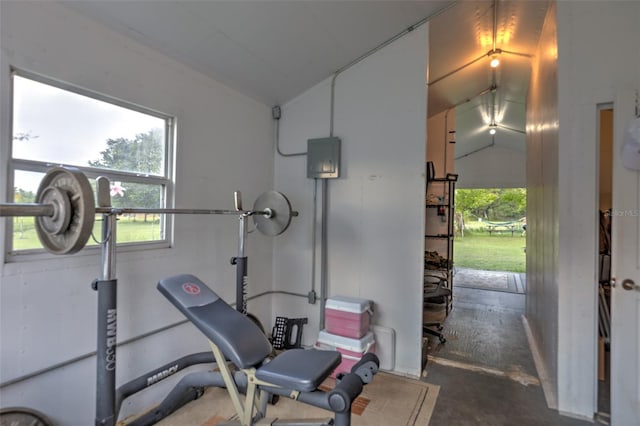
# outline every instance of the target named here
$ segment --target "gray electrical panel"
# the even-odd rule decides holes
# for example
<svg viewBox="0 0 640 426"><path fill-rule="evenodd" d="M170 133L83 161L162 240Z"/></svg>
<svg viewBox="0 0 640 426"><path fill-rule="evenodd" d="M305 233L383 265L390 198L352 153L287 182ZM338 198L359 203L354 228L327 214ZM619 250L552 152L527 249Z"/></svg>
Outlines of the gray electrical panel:
<svg viewBox="0 0 640 426"><path fill-rule="evenodd" d="M340 150L341 142L340 138L334 137L309 139L307 146L307 178L339 178L340 156Z"/></svg>

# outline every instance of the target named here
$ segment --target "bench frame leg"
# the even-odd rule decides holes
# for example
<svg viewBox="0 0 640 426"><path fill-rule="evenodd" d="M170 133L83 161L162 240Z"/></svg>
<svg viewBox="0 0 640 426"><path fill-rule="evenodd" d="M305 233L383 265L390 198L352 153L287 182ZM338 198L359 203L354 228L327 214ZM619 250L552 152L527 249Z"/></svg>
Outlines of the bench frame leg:
<svg viewBox="0 0 640 426"><path fill-rule="evenodd" d="M246 395L243 401L226 359L217 345L212 342L209 342L217 364L239 420L226 423L219 423L219 426L255 426L269 425L276 426L280 425L295 426L333 426L335 421L331 418L321 419L300 419L282 420L275 418L266 418L267 405L270 393L259 387L264 386L272 389L287 392L289 398L297 400L301 392L295 391L288 391L276 385L257 379L255 368L241 370L245 375L247 379ZM254 407L257 411L254 418Z"/></svg>
<svg viewBox="0 0 640 426"><path fill-rule="evenodd" d="M209 342L215 359L224 381L226 388L234 406L236 412L238 416L244 424L251 424L249 423L244 423L244 419L245 407L240 397L240 395L235 382L232 377L231 373L226 360L219 347L212 342ZM247 391L247 396L248 398L250 384L248 382ZM250 416L252 413L253 403L250 406Z"/></svg>

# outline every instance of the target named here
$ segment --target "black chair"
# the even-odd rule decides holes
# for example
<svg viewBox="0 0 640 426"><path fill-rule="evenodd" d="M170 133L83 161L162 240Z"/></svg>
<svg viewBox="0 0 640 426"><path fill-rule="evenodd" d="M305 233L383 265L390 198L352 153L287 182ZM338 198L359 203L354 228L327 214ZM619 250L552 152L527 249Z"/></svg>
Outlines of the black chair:
<svg viewBox="0 0 640 426"><path fill-rule="evenodd" d="M446 277L435 274L426 274L424 278L424 292L423 296L424 304L431 303L445 304L446 308L445 309L448 315L449 300L452 294L450 289L446 287L447 281ZM435 322L423 322L423 333L437 337L442 344L446 343L446 339L442 333L443 327L440 321Z"/></svg>

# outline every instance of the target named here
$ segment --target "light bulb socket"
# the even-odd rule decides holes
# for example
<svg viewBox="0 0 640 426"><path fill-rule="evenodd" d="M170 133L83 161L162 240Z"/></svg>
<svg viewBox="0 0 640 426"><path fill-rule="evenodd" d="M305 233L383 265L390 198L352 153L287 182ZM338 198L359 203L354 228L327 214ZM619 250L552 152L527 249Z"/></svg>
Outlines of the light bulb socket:
<svg viewBox="0 0 640 426"><path fill-rule="evenodd" d="M500 62L499 55L503 54L501 49L493 49L487 52L487 56L491 58L490 64L491 68L497 68L500 64Z"/></svg>

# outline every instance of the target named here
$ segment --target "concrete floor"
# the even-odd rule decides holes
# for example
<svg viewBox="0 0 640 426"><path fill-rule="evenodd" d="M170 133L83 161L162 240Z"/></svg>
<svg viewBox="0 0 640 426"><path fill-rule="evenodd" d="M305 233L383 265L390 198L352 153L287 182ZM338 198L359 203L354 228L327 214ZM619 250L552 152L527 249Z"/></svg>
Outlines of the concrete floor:
<svg viewBox="0 0 640 426"><path fill-rule="evenodd" d="M453 309L443 324L447 343L441 344L435 336L428 339L426 349L427 358L424 379L427 383L440 386L429 426L539 426L543 425L574 426L586 426L594 423L562 416L548 408L537 375L526 337L522 320L524 311L525 295L511 292L455 287ZM206 420L212 415L208 405L205 414L200 420L187 419L178 412L164 422L177 425L214 424ZM425 314L428 320L444 317L444 307ZM186 407L182 411L190 411L185 415L192 416L197 412ZM425 426L424 421L416 426Z"/></svg>
<svg viewBox="0 0 640 426"><path fill-rule="evenodd" d="M572 426L589 425L593 423L562 416L547 407L542 388L539 383L522 322L525 298L524 294L519 294L468 288L454 288L454 307L444 323L444 331L447 341L443 346L436 338L429 338L425 381L441 386L430 426L454 425L458 426L507 425L531 426L548 425Z"/></svg>

